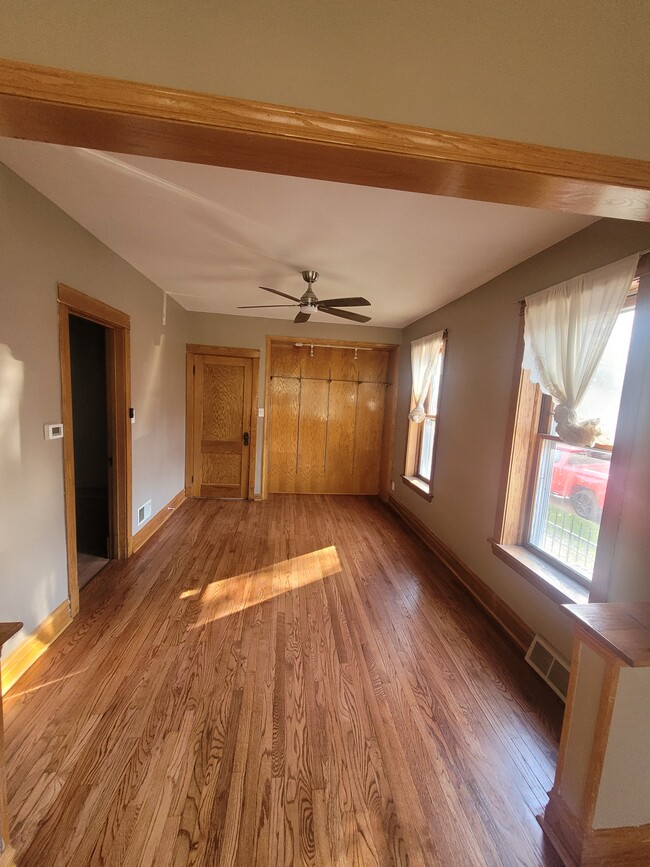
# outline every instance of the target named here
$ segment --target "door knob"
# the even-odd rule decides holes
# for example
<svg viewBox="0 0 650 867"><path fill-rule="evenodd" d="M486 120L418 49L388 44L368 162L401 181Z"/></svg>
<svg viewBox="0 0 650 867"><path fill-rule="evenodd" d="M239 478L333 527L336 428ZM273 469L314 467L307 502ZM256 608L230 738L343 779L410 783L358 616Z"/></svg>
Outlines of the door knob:
<svg viewBox="0 0 650 867"><path fill-rule="evenodd" d="M243 442L244 446L248 446L249 444L249 434L250 433L246 432L243 435Z"/></svg>

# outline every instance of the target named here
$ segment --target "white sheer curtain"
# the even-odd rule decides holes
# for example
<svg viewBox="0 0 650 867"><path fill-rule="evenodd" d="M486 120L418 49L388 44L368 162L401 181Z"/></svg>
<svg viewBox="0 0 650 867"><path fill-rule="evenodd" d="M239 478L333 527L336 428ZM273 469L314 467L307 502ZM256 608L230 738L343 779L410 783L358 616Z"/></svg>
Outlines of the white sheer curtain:
<svg viewBox="0 0 650 867"><path fill-rule="evenodd" d="M431 383L436 376L440 360L440 352L444 337L444 330L411 342L412 401L413 408L409 414L409 418L412 422L421 423L425 417L425 409L424 405Z"/></svg>
<svg viewBox="0 0 650 867"><path fill-rule="evenodd" d="M558 404L554 414L558 437L573 445L592 446L599 433L599 419L578 420L577 410L596 369L634 278L639 258L637 254L594 271L571 279L525 298L525 347L522 367L530 371L531 381L539 383L543 392L552 396Z"/></svg>

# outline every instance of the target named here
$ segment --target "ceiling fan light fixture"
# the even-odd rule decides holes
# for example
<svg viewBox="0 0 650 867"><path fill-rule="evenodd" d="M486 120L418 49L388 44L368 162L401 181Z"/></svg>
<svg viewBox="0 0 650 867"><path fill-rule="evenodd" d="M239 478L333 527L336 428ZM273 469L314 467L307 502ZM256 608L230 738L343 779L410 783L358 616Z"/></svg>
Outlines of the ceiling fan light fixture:
<svg viewBox="0 0 650 867"><path fill-rule="evenodd" d="M307 289L299 299L278 290L269 287L261 286L259 288L295 302L301 309L294 319L294 323L300 324L307 321L314 310L358 322L366 322L372 318L344 310L336 309L338 307L347 307L370 306L370 302L361 297L338 298L327 300L319 300L313 291L312 285L319 279L319 273L314 270L302 270L301 274L303 279L307 284ZM260 308L274 306L295 306L293 305L281 305L253 305ZM250 307L240 307L237 309L250 309Z"/></svg>

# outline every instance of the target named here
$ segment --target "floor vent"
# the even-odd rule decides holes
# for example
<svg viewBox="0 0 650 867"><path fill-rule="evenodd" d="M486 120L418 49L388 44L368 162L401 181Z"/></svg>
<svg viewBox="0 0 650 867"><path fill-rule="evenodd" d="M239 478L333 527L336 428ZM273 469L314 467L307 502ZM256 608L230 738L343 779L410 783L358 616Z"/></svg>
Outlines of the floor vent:
<svg viewBox="0 0 650 867"><path fill-rule="evenodd" d="M547 642L540 635L535 635L526 655L526 660L529 664L555 692L562 700L566 701L569 679L569 663Z"/></svg>

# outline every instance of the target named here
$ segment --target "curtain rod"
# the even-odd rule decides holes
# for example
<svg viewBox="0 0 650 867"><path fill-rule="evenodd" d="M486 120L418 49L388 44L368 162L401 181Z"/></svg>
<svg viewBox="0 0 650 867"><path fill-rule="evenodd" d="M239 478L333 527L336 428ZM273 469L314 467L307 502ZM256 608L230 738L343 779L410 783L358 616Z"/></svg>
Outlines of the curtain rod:
<svg viewBox="0 0 650 867"><path fill-rule="evenodd" d="M649 248L639 253L639 260L635 274L634 279L635 280L650 273L650 248ZM520 304L522 308L521 312L523 315L526 303L525 297L516 301L515 303ZM582 276L582 273L577 275L573 277ZM587 274L591 272L583 272ZM574 278L566 278L570 280Z"/></svg>

